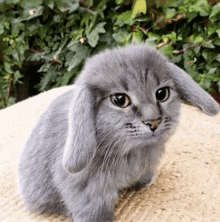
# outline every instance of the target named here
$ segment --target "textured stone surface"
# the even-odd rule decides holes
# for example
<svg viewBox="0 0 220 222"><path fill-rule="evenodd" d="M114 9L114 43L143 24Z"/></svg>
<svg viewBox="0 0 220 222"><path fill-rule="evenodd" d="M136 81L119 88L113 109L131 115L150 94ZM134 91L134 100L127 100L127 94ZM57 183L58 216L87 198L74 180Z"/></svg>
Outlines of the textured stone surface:
<svg viewBox="0 0 220 222"><path fill-rule="evenodd" d="M166 149L166 153L163 158L160 165L160 172L156 182L152 185L150 189L143 189L138 192L125 192L119 199L116 205L115 218L117 222L179 222L186 221L212 222L219 221L220 215L220 114L214 117L209 117L202 113L194 107L183 105L179 127L167 144ZM59 215L51 215L47 214L37 215L36 213L27 211L23 205L22 199L18 192L17 166L20 153L24 145L27 138L40 115L46 108L53 98L72 88L71 86L51 90L7 108L0 111L0 217L0 221L5 222L33 222L37 221L46 222L51 221L56 222L61 221L70 222L71 220Z"/></svg>

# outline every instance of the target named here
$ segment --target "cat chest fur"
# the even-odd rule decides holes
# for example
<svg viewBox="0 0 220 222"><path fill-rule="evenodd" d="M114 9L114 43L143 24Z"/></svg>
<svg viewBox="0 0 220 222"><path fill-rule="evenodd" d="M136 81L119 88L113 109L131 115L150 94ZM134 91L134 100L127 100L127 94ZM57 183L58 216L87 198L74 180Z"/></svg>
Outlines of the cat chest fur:
<svg viewBox="0 0 220 222"><path fill-rule="evenodd" d="M159 147L155 146L147 146L145 147L137 148L123 155L113 155L107 158L105 156L101 157L98 153L94 158L89 167L90 169L90 175L97 178L97 180L104 180L111 186L116 188L120 190L133 185L144 178L144 177L149 180L149 177L154 177L153 173L155 170L159 161L159 159L162 154L164 150L163 146ZM92 168L99 169L94 172Z"/></svg>

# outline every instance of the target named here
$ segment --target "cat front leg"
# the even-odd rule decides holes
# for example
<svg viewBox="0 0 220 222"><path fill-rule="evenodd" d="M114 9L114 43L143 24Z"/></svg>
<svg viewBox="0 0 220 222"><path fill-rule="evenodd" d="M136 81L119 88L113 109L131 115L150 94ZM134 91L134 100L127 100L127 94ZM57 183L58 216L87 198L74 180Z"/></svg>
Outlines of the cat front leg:
<svg viewBox="0 0 220 222"><path fill-rule="evenodd" d="M62 185L66 187L62 191L62 198L68 210L68 215L72 218L74 222L113 222L114 218L114 211L115 203L118 198L118 190L110 185L104 178L97 177L94 175L89 178L85 174L79 175L78 173L78 178L76 174L72 177L69 177L66 181L64 180Z"/></svg>
<svg viewBox="0 0 220 222"><path fill-rule="evenodd" d="M157 179L158 171L158 167L162 154L164 153L165 147L160 145L158 146L152 146L151 149L149 147L147 154L145 151L142 154L143 157L146 158L146 164L143 172L140 178L137 182L132 185L132 189L136 190L140 190L141 188L145 187L149 188L155 181Z"/></svg>
<svg viewBox="0 0 220 222"><path fill-rule="evenodd" d="M74 210L73 217L74 222L113 222L114 218L114 208L115 200L112 199L109 195L105 196L106 195L100 195L102 196L91 197L93 196L83 197L87 199L87 204L85 201L83 205L79 203L78 211Z"/></svg>

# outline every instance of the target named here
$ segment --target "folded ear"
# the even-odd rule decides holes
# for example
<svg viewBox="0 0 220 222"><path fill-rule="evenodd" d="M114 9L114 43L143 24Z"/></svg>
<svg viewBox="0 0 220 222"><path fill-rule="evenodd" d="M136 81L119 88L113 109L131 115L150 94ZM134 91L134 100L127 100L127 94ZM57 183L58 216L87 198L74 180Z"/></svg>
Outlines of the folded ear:
<svg viewBox="0 0 220 222"><path fill-rule="evenodd" d="M191 103L200 109L206 114L211 116L216 115L219 111L219 104L204 90L184 71L180 68L174 64L170 62L167 62L167 66L169 71L170 76L171 76L176 84L177 88L182 99L186 101Z"/></svg>
<svg viewBox="0 0 220 222"><path fill-rule="evenodd" d="M68 115L68 133L66 143L64 149L63 158L62 163L65 170L70 173L74 173L78 172L84 168L88 163L91 159L96 149L96 140L95 133L93 105L92 96L89 90L86 86L75 85L73 94L73 98L71 104Z"/></svg>

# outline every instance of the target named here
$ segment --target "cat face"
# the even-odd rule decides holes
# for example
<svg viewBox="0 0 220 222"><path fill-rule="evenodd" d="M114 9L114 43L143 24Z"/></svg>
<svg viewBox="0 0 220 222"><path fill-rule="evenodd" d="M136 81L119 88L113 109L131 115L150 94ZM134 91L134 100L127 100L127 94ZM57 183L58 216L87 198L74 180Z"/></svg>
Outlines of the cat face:
<svg viewBox="0 0 220 222"><path fill-rule="evenodd" d="M163 143L169 136L177 124L181 102L173 81L169 76L161 63L164 59L158 54L139 56L131 54L127 52L119 55L113 51L110 56L109 60L105 58L100 58L97 68L93 65L93 73L88 84L94 91L94 98L97 99L95 107L96 118L95 122L97 135L97 142L99 146L112 147L123 147L124 154L132 149L158 143ZM158 59L153 58L150 56L158 56Z"/></svg>
<svg viewBox="0 0 220 222"><path fill-rule="evenodd" d="M129 84L127 90L123 86L115 88L112 88L102 100L99 105L96 122L98 135L100 135L99 141L112 141L113 144L121 142L125 150L125 152L137 146L144 146L150 144L161 142L173 131L177 123L178 117L179 115L180 101L179 97L175 89L173 81L165 79L160 82L157 82L153 72L149 71L146 74L146 80L143 82L133 82L131 88Z"/></svg>

